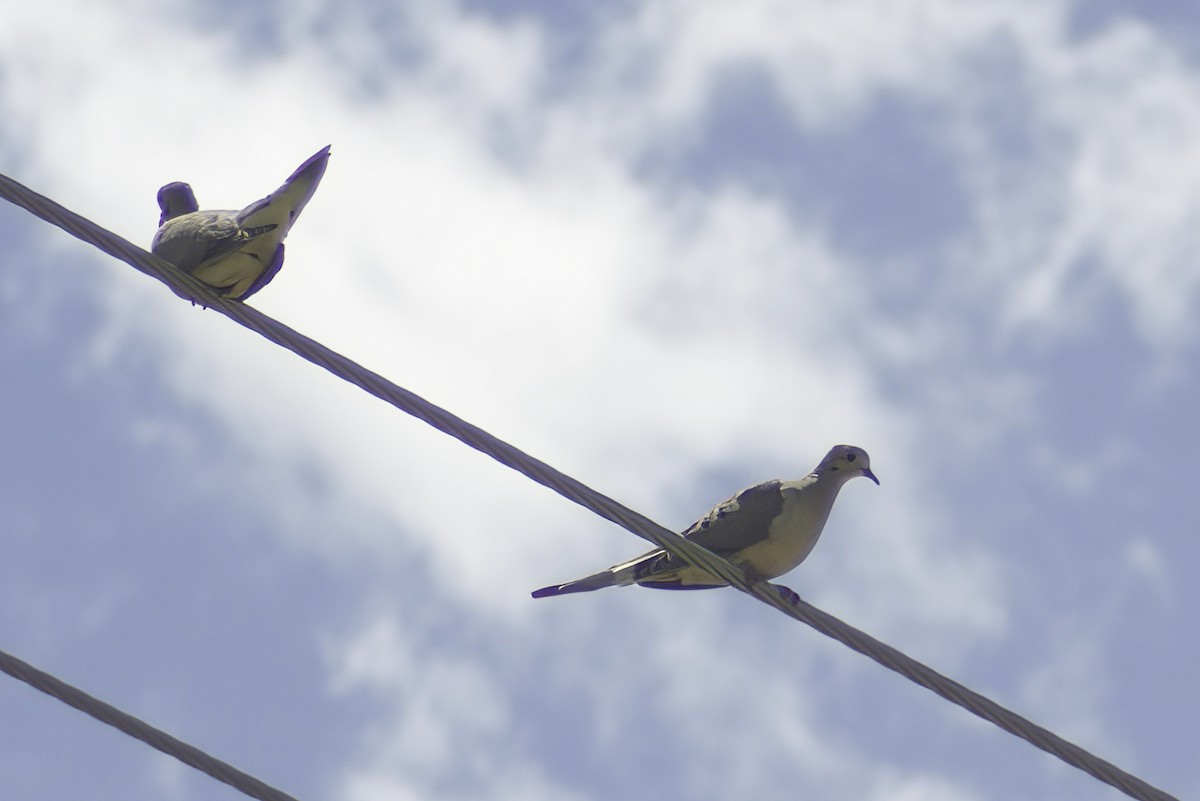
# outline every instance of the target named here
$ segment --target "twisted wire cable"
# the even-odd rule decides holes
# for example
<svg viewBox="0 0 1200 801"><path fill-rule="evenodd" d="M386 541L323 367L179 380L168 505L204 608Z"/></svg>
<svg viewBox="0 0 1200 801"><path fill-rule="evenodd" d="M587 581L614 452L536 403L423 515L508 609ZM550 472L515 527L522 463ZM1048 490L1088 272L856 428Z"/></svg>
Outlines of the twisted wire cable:
<svg viewBox="0 0 1200 801"><path fill-rule="evenodd" d="M233 787L246 795L261 801L297 801L297 799L170 735L138 719L7 653L0 651L0 670L83 712L220 781Z"/></svg>

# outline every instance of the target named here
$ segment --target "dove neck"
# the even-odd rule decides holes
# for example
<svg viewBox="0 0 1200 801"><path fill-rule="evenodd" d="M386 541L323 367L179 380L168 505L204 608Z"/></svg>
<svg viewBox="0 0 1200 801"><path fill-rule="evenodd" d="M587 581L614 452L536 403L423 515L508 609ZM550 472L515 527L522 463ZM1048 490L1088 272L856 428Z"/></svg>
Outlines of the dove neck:
<svg viewBox="0 0 1200 801"><path fill-rule="evenodd" d="M785 482L783 489L801 493L809 498L808 503L812 504L814 509L820 509L827 515L844 483L852 476L835 472L813 473L804 479L792 482Z"/></svg>

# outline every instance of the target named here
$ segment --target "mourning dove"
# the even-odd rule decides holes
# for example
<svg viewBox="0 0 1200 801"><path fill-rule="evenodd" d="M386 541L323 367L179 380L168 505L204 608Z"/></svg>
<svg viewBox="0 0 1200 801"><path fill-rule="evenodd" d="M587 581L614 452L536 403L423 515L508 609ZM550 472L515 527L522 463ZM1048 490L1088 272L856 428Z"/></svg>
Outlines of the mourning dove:
<svg viewBox="0 0 1200 801"><path fill-rule="evenodd" d="M879 484L870 468L868 453L854 446L838 445L829 452L811 474L797 480L771 480L744 490L720 504L684 532L683 536L740 566L752 581L773 579L794 569L808 556L820 536L841 487L851 479L862 475ZM581 579L540 589L531 594L536 598L591 591L606 587L634 584L657 589L704 589L726 586L724 581L663 549L657 549Z"/></svg>
<svg viewBox="0 0 1200 801"><path fill-rule="evenodd" d="M183 182L168 183L159 190L158 201L161 211L160 226L152 241L152 252L221 292L225 297L244 300L265 286L281 268L284 258L284 240L292 225L314 193L325 171L330 153L330 146L326 146L303 163L276 191L241 210L199 210L192 188Z"/></svg>

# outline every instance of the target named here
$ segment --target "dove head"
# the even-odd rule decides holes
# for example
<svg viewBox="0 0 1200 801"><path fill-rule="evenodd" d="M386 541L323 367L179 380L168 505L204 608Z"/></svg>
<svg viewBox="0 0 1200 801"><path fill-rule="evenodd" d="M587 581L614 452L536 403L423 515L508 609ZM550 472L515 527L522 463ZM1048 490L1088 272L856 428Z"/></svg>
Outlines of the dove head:
<svg viewBox="0 0 1200 801"><path fill-rule="evenodd" d="M161 212L159 226L163 224L169 220L179 216L197 211L199 207L192 189L187 183L179 182L173 182L162 187L158 192L157 199Z"/></svg>
<svg viewBox="0 0 1200 801"><path fill-rule="evenodd" d="M870 462L868 454L860 448L847 445L837 445L826 455L814 472L819 476L828 474L839 477L843 483L851 478L858 476L864 476L872 480L878 485L879 481L870 469Z"/></svg>

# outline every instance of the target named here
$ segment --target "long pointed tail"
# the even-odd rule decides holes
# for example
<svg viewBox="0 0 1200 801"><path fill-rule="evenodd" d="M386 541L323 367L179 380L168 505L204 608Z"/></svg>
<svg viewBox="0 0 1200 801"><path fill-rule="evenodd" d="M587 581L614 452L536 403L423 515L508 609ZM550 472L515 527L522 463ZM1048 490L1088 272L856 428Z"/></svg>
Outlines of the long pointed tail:
<svg viewBox="0 0 1200 801"><path fill-rule="evenodd" d="M279 187L269 195L239 211L238 218L244 228L273 223L284 227L279 241L285 236L315 192L325 172L330 154L328 145L307 160Z"/></svg>
<svg viewBox="0 0 1200 801"><path fill-rule="evenodd" d="M592 591L619 584L618 579L612 570L606 570L583 578L558 585L553 585L536 590L532 594L533 598L551 597L566 594Z"/></svg>
<svg viewBox="0 0 1200 801"><path fill-rule="evenodd" d="M284 193L291 198L291 209L289 225L297 218L315 192L326 170L331 150L331 145L327 145L304 162L270 197L273 199Z"/></svg>

